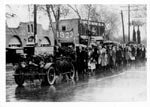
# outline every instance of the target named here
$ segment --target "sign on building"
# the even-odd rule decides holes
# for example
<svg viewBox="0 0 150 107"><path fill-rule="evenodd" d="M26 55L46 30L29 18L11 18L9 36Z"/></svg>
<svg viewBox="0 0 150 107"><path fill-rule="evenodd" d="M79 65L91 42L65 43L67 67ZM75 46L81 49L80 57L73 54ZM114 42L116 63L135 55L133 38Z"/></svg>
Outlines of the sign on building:
<svg viewBox="0 0 150 107"><path fill-rule="evenodd" d="M73 30L69 31L62 31L58 34L57 35L58 39L61 43L64 42L74 42L74 35Z"/></svg>
<svg viewBox="0 0 150 107"><path fill-rule="evenodd" d="M52 47L35 47L35 55L44 54L52 54L53 56L54 51L54 47L50 46Z"/></svg>

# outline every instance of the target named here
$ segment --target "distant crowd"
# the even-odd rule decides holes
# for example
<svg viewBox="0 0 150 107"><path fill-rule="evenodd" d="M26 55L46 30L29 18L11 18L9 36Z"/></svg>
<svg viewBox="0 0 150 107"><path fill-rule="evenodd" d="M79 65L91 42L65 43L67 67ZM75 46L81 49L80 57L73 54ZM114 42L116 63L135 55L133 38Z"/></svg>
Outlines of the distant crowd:
<svg viewBox="0 0 150 107"><path fill-rule="evenodd" d="M144 45L142 44L121 44L105 43L107 44L93 45L88 46L80 45L73 47L74 46L66 47L56 47L55 50L55 57L64 56L68 56L71 58L74 65L76 69L77 72L81 74L87 72L88 72L88 70L102 69L102 70L111 69L124 64L128 64L137 61L141 61L146 59L146 49Z"/></svg>

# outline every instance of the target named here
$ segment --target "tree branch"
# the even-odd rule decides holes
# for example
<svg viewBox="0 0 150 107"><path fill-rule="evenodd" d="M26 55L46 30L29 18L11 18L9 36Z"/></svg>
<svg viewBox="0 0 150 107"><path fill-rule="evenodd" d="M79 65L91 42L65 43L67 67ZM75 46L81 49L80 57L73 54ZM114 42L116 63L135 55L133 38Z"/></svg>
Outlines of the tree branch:
<svg viewBox="0 0 150 107"><path fill-rule="evenodd" d="M79 13L78 8L77 10L76 5L74 9L71 5L67 4L68 6L69 7L76 13L79 18L80 19L81 19L81 15Z"/></svg>
<svg viewBox="0 0 150 107"><path fill-rule="evenodd" d="M57 16L54 10L53 4L52 6L51 4L50 7L54 16L56 22L57 19Z"/></svg>
<svg viewBox="0 0 150 107"><path fill-rule="evenodd" d="M50 12L50 5L46 5L46 12L47 12L50 23L49 25L49 29L52 28L52 30L55 36L54 37L55 39L56 33L52 23L52 20Z"/></svg>

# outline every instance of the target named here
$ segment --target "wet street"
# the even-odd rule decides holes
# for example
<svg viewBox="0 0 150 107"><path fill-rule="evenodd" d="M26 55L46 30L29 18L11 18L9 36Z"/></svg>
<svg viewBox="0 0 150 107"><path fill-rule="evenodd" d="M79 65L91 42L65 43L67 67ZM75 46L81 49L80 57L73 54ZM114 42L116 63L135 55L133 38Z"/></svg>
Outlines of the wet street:
<svg viewBox="0 0 150 107"><path fill-rule="evenodd" d="M116 101L146 101L147 97L147 90L146 85L147 77L146 64L144 63L139 63L135 65L128 65L128 67L124 67L121 71L120 69L116 71L117 70L110 71L106 73L100 73L100 71L98 71L94 74L89 76L84 76L84 79L79 79L79 81L73 81L63 82L56 84L53 86L40 86L39 82L35 80L35 84L27 83L22 87L17 87L16 83L14 82L13 75L12 67L7 65L6 70L6 100L8 102L19 102L23 101L28 102L40 102L38 101L47 102L91 102L95 101L99 102Z"/></svg>

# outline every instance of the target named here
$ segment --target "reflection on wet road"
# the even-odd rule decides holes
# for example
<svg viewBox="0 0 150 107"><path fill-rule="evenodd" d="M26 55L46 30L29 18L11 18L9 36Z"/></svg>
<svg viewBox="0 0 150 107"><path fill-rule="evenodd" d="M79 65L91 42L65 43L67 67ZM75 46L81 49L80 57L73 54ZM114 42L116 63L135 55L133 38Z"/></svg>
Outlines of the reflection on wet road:
<svg viewBox="0 0 150 107"><path fill-rule="evenodd" d="M86 77L83 79L77 82L73 81L65 82L60 83L53 86L49 86L31 85L25 84L25 86L23 87L17 87L13 79L13 71L8 69L7 70L6 74L7 78L6 84L6 96L7 100L5 101L32 101L36 102L40 101L49 102L64 102L85 101L83 102L97 101L101 102L102 101L145 101L146 99L146 80L147 74L146 69L146 65L144 64L139 64L126 69L125 69L119 74L111 76L106 76L104 77L100 74L96 74L93 76Z"/></svg>

